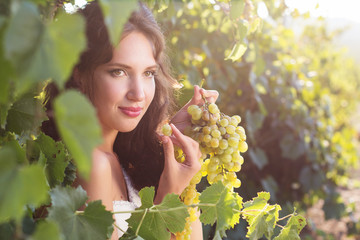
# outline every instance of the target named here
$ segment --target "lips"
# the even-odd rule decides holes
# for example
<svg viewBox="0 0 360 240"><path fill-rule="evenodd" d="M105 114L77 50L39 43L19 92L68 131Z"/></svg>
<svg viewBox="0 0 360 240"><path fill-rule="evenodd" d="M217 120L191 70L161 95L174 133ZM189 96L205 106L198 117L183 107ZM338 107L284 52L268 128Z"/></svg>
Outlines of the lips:
<svg viewBox="0 0 360 240"><path fill-rule="evenodd" d="M136 117L140 115L142 110L142 108L140 107L119 107L119 108L122 112L123 113L126 115L130 117Z"/></svg>

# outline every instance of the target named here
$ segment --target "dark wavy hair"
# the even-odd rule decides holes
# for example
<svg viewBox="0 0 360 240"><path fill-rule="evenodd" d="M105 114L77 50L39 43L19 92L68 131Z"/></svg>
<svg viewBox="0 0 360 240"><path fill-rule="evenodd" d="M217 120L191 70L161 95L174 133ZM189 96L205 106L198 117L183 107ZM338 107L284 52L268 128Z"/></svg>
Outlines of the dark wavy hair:
<svg viewBox="0 0 360 240"><path fill-rule="evenodd" d="M125 133L119 132L114 143L113 150L117 155L121 165L129 175L136 189L140 189L146 186L153 186L157 187L164 165L163 149L158 140L156 131L160 123L167 119L174 107L174 88L177 84L177 81L171 77L169 60L165 52L165 40L162 32L151 12L144 4L140 3L138 9L132 13L126 24L124 26L121 37L123 38L132 32L137 31L142 33L149 39L153 46L154 57L158 65L158 72L155 78L155 95L147 111L137 126L133 131ZM66 88L75 88L81 90L91 101L94 95L94 72L97 66L111 61L114 47L110 41L109 36L99 4L95 1L87 5L81 12L86 21L87 48L82 54L78 63L74 69L80 74L84 74L88 77L79 78L87 82L80 82L72 76L66 84ZM52 99L59 93L54 84L50 84L46 88L47 99L45 106L49 114L49 121L43 122L42 131L59 141L59 136L56 129L51 115L52 109Z"/></svg>

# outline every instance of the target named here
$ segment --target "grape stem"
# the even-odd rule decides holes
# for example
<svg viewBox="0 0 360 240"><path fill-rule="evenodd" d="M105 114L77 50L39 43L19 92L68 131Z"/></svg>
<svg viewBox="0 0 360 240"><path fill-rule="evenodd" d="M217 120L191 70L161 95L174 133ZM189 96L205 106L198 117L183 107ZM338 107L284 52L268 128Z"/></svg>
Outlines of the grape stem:
<svg viewBox="0 0 360 240"><path fill-rule="evenodd" d="M194 204L177 207L165 209L158 209L157 210L156 205L149 208L133 210L131 211L122 211L112 212L114 214L135 213L140 213L146 211L150 213L157 212L167 212L176 211L180 209L186 209L190 207L215 207L216 205L217 204L205 203L200 203L198 204Z"/></svg>

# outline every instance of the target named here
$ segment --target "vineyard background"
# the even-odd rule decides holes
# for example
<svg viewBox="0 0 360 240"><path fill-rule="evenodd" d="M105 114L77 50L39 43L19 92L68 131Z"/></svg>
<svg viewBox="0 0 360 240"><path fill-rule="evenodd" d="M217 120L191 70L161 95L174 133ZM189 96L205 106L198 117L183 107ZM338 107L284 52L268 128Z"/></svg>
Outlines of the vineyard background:
<svg viewBox="0 0 360 240"><path fill-rule="evenodd" d="M218 102L219 108L228 115L239 114L243 119L241 125L245 127L250 150L244 155L245 162L239 174L242 184L238 191L245 201L252 199L260 191L271 192L271 202L281 204L283 217L292 213L294 208L308 219L308 224L302 234L302 239L360 239L359 199L350 197L357 194L360 186L358 177L359 145L359 105L360 75L359 64L335 44L342 34L342 29L326 28L326 19L310 19L309 14L287 9L286 0L246 0L220 1L196 0L186 1L148 0L167 37L174 74L184 85L179 100L179 106L185 103L192 94L192 86L205 78L205 88L218 90L220 94ZM40 0L26 1L8 0L0 2L0 124L0 236L5 239L47 239L51 236L59 240L59 219L54 215L62 206L57 205L51 210L49 222L38 224L34 221L34 216L39 215L40 207L50 203L50 199L67 194L74 209L82 203L85 197L80 190L60 190L55 186L72 184L75 169L68 150L79 154L74 156L77 169L86 176L89 170L88 155L80 152L98 144L96 122L90 122L78 130L79 123L71 122L69 131L79 134L73 139L65 139L66 147L40 134L39 127L45 118L41 102L43 98L42 88L48 80L53 80L62 88L70 73L78 55L84 47L83 22L78 14L69 15L52 1ZM84 119L93 119L92 111L83 98L70 93L64 98L58 100L57 121L67 121L66 112L62 111L69 102L77 102L76 109L90 109L84 112ZM227 231L227 239L246 239L246 222L242 221L233 229ZM100 227L105 234L109 217L96 203L92 208L99 218L107 219ZM204 229L206 239L214 236L216 228L206 225ZM85 147L78 143L87 133L92 136ZM266 7L269 16L261 18L257 9ZM294 30L287 22L301 23L302 28ZM199 187L199 192L208 185L204 179ZM60 154L55 157L64 161L51 160L55 151ZM130 9L134 1L126 1ZM49 188L54 190L48 195Z"/></svg>

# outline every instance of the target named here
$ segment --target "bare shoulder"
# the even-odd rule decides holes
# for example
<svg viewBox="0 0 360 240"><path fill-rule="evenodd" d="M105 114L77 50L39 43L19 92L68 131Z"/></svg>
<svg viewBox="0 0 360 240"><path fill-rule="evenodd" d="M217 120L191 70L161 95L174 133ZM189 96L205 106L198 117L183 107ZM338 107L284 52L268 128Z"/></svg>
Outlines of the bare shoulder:
<svg viewBox="0 0 360 240"><path fill-rule="evenodd" d="M111 157L106 153L96 148L93 152L92 155L92 171L103 172L111 173Z"/></svg>
<svg viewBox="0 0 360 240"><path fill-rule="evenodd" d="M87 192L90 200L96 200L100 199L109 211L112 209L112 169L110 155L98 149L94 149L92 155L92 164L91 169L90 176L88 180L83 179L79 179L80 184Z"/></svg>

